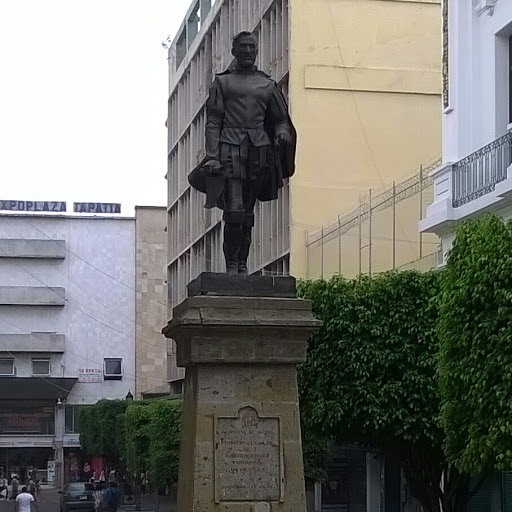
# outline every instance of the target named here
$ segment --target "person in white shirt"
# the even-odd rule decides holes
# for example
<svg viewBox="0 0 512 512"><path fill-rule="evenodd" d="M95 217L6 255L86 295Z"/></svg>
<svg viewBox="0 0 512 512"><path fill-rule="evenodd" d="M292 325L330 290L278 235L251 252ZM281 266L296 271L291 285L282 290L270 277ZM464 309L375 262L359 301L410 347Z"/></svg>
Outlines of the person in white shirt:
<svg viewBox="0 0 512 512"><path fill-rule="evenodd" d="M27 488L28 487L24 486L21 493L16 497L15 506L15 512L31 512L31 503L34 503L34 507L37 512L38 508L34 498L31 494L27 492Z"/></svg>

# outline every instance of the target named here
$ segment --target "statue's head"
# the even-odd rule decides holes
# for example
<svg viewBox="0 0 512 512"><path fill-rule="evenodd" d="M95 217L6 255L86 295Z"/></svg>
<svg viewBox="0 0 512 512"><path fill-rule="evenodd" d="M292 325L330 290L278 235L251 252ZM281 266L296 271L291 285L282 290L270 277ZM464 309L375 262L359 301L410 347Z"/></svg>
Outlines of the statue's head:
<svg viewBox="0 0 512 512"><path fill-rule="evenodd" d="M250 69L254 64L258 53L257 40L255 34L245 31L236 35L233 39L232 49L231 52L237 62L237 66L243 69Z"/></svg>

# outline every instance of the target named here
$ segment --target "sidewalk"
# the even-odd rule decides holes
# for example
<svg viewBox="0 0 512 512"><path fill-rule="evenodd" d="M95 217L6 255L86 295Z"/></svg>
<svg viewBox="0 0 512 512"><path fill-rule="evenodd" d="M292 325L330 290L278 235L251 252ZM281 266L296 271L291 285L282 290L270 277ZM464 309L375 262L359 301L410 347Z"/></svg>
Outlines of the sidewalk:
<svg viewBox="0 0 512 512"><path fill-rule="evenodd" d="M177 512L176 500L174 496L165 496L159 495L159 512ZM152 494L142 494L141 497L141 505L140 512L156 512L155 501L155 496ZM135 501L128 504L122 505L120 510L123 512L135 512L136 508Z"/></svg>

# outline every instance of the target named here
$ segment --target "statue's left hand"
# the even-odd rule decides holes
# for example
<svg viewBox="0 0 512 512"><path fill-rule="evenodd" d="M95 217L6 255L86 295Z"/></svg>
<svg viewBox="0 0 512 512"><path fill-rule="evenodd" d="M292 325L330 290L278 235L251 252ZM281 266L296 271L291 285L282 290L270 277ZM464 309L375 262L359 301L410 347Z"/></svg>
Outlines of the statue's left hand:
<svg viewBox="0 0 512 512"><path fill-rule="evenodd" d="M280 133L276 135L275 144L278 148L280 148L289 145L291 142L291 137L289 134L285 133Z"/></svg>

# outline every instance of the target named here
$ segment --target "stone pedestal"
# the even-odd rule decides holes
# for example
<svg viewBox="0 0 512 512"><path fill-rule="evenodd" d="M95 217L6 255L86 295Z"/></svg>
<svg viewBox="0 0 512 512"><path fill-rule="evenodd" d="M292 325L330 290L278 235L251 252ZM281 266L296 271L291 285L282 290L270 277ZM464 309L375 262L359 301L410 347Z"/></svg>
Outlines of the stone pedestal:
<svg viewBox="0 0 512 512"><path fill-rule="evenodd" d="M178 491L178 512L303 512L305 508L305 495L296 373L296 365L305 361L307 338L322 324L312 317L310 301L295 298L295 279L251 276L229 276L222 274L203 274L189 285L189 298L174 309L173 319L164 330L166 336L176 339L178 366L186 366L184 413Z"/></svg>

